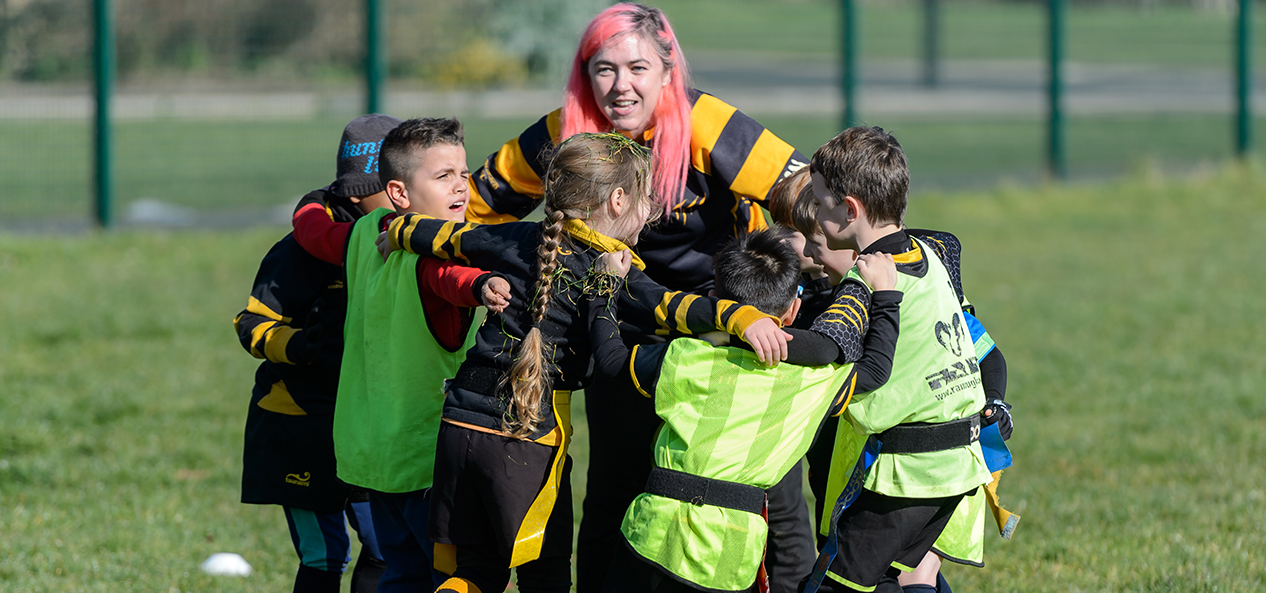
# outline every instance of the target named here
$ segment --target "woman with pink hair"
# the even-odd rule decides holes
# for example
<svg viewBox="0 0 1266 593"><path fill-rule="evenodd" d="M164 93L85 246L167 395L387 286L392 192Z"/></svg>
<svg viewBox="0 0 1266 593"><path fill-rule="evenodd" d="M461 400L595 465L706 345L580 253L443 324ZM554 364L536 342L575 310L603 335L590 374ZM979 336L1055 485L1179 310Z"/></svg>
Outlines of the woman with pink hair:
<svg viewBox="0 0 1266 593"><path fill-rule="evenodd" d="M546 115L495 153L472 176L467 220L488 223L512 221L525 217L542 202L542 178L549 155L560 140L581 132L620 132L651 149L654 161L651 185L656 201L665 210L660 222L643 230L637 248L648 276L669 289L703 295L713 287L712 256L734 238L767 226L757 203L768 198L775 183L808 163L803 155L755 121L719 99L691 87L687 63L670 24L659 9L624 2L606 9L592 20L580 38L562 108ZM578 592L599 591L616 548L624 545L618 527L631 500L643 490L651 465L650 447L659 424L652 402L622 382L596 381L585 392L599 395L586 398L591 455L577 557ZM782 496L771 491L771 532L797 534L784 540L797 561L787 572L809 571L815 552L809 512L801 494L799 466L783 481L789 484ZM664 340L660 337L622 333L630 346ZM779 542L771 541L771 559L778 565ZM787 574L792 591L802 575ZM775 529L778 518L787 519L787 528ZM788 500L785 512L774 500Z"/></svg>

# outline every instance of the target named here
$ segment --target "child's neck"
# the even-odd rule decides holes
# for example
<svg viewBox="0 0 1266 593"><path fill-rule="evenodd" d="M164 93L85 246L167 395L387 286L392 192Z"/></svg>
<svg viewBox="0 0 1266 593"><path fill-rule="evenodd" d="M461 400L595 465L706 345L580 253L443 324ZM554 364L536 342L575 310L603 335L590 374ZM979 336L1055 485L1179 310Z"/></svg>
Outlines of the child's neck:
<svg viewBox="0 0 1266 593"><path fill-rule="evenodd" d="M871 244L887 236L902 230L900 225L891 223L877 226L871 226L867 225L863 226L859 229L856 237L857 251L861 255Z"/></svg>

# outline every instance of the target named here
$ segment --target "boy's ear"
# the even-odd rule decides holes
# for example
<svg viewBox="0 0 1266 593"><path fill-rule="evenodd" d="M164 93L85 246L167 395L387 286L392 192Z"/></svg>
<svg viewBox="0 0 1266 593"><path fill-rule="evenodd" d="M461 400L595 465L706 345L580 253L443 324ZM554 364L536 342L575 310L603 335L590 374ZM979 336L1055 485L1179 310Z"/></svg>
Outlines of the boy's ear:
<svg viewBox="0 0 1266 593"><path fill-rule="evenodd" d="M860 200L852 196L845 196L843 200L847 205L847 214L848 222L853 222L865 216L865 210Z"/></svg>
<svg viewBox="0 0 1266 593"><path fill-rule="evenodd" d="M793 300L791 305L785 313L781 316L781 320L784 327L789 327L795 320L798 315L802 302L800 298L798 297Z"/></svg>
<svg viewBox="0 0 1266 593"><path fill-rule="evenodd" d="M410 203L404 183L398 180L392 180L387 183L385 190L390 201L397 210L406 210L410 207Z"/></svg>

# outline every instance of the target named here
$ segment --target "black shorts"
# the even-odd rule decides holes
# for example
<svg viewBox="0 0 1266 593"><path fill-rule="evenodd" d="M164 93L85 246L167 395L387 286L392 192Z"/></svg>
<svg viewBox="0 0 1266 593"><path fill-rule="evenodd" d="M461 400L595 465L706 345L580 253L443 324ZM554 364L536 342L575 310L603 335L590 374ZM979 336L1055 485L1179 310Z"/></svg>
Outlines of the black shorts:
<svg viewBox="0 0 1266 593"><path fill-rule="evenodd" d="M248 414L244 442L242 488L242 502L256 504L276 504L319 513L335 513L343 510L353 489L337 478L332 431L333 415L293 416L271 412L251 404Z"/></svg>
<svg viewBox="0 0 1266 593"><path fill-rule="evenodd" d="M436 542L446 544L494 549L508 560L528 510L546 483L557 448L442 423L438 435L429 527L429 536ZM572 548L573 516L569 475L572 461L566 459L556 501L546 524L541 557L570 556Z"/></svg>
<svg viewBox="0 0 1266 593"><path fill-rule="evenodd" d="M964 494L941 498L923 499L889 497L864 489L854 503L844 511L837 523L840 537L838 552L830 567L830 572L850 588L862 591L872 591L891 566L908 572L916 568L942 532Z"/></svg>

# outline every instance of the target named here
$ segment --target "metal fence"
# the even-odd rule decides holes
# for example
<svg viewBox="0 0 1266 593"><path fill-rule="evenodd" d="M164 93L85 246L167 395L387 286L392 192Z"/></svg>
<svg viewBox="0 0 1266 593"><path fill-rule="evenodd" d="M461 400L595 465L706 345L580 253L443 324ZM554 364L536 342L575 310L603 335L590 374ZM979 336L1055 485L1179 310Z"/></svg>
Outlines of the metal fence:
<svg viewBox="0 0 1266 593"><path fill-rule="evenodd" d="M79 0L0 0L0 225L11 228L102 221L129 226L233 225L282 220L296 196L332 181L336 147L343 124L373 106L397 116L456 115L466 122L471 166L559 102L565 69L583 25L606 3L599 0L422 0L343 3L331 0L113 0L104 38L94 36L94 14ZM651 0L672 19L699 87L739 107L808 154L841 129L843 118L892 129L909 153L915 191L1041 182L1052 170L1072 178L1106 178L1143 167L1189 169L1231 158L1260 123L1239 114L1237 98L1253 96L1249 64L1266 64L1261 49L1247 43L1266 23L1235 0L1133 1L909 0ZM1063 50L1062 135L1050 132L1051 50ZM94 85L94 38L114 47L111 76ZM101 187L109 189L110 201L96 206ZM93 89L105 86L107 101L97 101ZM1062 140L1062 151L1051 153L1051 140ZM1063 23L1062 35L1051 36L1052 24Z"/></svg>

